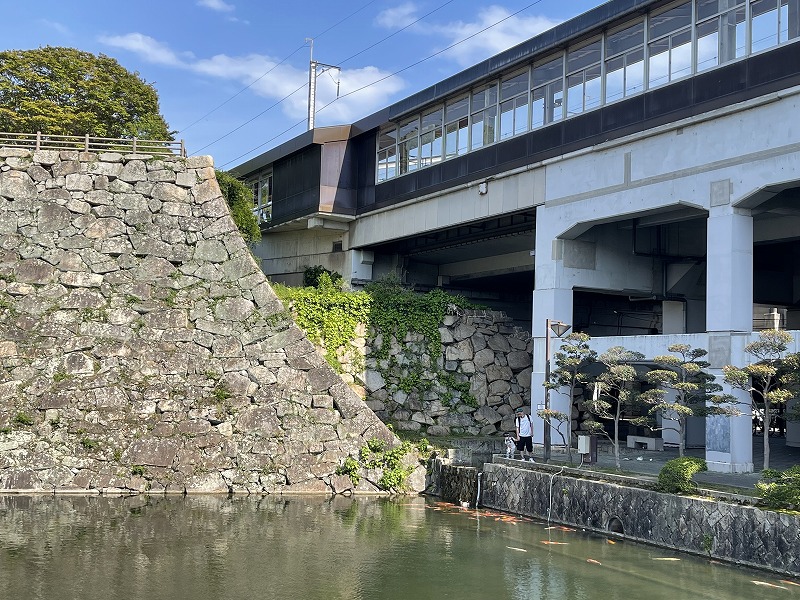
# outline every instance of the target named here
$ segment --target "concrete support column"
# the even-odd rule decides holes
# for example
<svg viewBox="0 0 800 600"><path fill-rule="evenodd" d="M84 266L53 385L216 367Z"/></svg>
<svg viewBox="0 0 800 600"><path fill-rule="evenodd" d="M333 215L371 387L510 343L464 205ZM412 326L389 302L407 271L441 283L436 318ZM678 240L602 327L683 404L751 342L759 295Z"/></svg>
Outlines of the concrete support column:
<svg viewBox="0 0 800 600"><path fill-rule="evenodd" d="M712 185L712 205L707 224L707 328L709 336L709 351L710 371L716 376L718 384L723 382L722 367L727 364L740 364L745 358L732 350L735 337L752 331L753 306L753 222L750 212L732 208L728 202L714 202L725 194L715 193ZM752 446L752 422L751 399L746 392L726 388L725 392L739 398L738 408L743 414L737 417L707 417L706 422L706 458L709 470L736 473L753 471Z"/></svg>
<svg viewBox="0 0 800 600"><path fill-rule="evenodd" d="M753 278L753 221L748 211L740 212L729 205L711 207L707 225L707 305L706 314L707 332L752 332Z"/></svg>

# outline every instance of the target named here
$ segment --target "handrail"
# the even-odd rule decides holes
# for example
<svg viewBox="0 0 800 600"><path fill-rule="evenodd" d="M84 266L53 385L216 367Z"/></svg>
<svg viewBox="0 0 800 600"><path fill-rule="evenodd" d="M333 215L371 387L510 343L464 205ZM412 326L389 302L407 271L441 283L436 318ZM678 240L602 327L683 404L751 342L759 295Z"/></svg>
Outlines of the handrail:
<svg viewBox="0 0 800 600"><path fill-rule="evenodd" d="M34 134L28 133L20 133L0 132L0 147L28 148L34 151L45 150L73 150L89 152L128 152L155 155L177 155L186 158L186 150L183 140L176 141L170 140L143 140L135 137L131 138L107 138L90 136L54 135L38 132Z"/></svg>

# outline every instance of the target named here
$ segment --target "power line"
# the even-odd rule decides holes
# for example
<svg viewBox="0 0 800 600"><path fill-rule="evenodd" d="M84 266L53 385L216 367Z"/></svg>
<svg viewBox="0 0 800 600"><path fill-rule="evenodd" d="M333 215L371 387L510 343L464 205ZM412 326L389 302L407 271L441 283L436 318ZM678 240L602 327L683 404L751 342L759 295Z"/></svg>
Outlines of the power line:
<svg viewBox="0 0 800 600"><path fill-rule="evenodd" d="M515 16L542 2L542 0L536 0L523 8L472 34L436 52L407 66L368 84L339 96L315 112L319 112L341 99L361 91L417 66L481 34ZM305 122L304 118L270 139L221 165L222 168L256 151ZM205 149L229 135L282 102L287 98L307 85L305 84L288 96L279 101L246 123L233 130L221 138L205 146L201 150ZM381 40L369 47L371 48L385 40ZM362 51L345 60L347 60L364 52ZM450 0L439 8L440 8L455 0ZM424 16L434 13L438 8ZM406 26L407 28L414 23ZM386 39L393 36L389 35Z"/></svg>
<svg viewBox="0 0 800 600"><path fill-rule="evenodd" d="M224 106L244 92L266 76L279 66L284 63L302 49L306 47L304 43L289 54L289 55L274 65L260 76L238 91L223 102L187 126L178 131L183 133L215 112L220 108ZM378 0L371 0L361 7L315 36L316 39L321 37L357 14Z"/></svg>

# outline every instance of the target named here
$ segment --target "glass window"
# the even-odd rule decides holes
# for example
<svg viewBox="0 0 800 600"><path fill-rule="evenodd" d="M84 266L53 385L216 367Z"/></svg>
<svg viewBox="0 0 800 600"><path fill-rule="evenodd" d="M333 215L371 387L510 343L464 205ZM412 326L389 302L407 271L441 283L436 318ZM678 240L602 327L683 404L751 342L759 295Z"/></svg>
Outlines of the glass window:
<svg viewBox="0 0 800 600"><path fill-rule="evenodd" d="M472 111L470 145L470 149L476 149L496 141L497 123L497 101L498 95L496 83L472 93Z"/></svg>
<svg viewBox="0 0 800 600"><path fill-rule="evenodd" d="M398 130L399 134L398 152L399 162L399 175L414 171L419 167L419 117L400 125Z"/></svg>
<svg viewBox="0 0 800 600"><path fill-rule="evenodd" d="M651 42L648 46L649 52L649 87L656 87L667 83L671 81L692 74L692 61L691 26L692 21L691 2L686 2L657 15L651 17L649 29Z"/></svg>
<svg viewBox="0 0 800 600"><path fill-rule="evenodd" d="M745 55L746 29L745 9L743 6L711 18L697 24L697 72L731 61Z"/></svg>
<svg viewBox="0 0 800 600"><path fill-rule="evenodd" d="M378 138L377 173L377 182L381 182L396 176L397 172L396 156L397 128L392 128L381 131Z"/></svg>
<svg viewBox="0 0 800 600"><path fill-rule="evenodd" d="M605 101L612 102L631 95L642 92L644 88L644 22L640 22L631 26L608 35L606 39L606 58Z"/></svg>
<svg viewBox="0 0 800 600"><path fill-rule="evenodd" d="M561 119L563 115L563 79L564 57L562 56L535 67L532 73L533 85L531 105L532 123L533 128L539 127Z"/></svg>
<svg viewBox="0 0 800 600"><path fill-rule="evenodd" d="M567 117L578 114L599 106L601 99L601 69L600 64L602 48L601 39L577 49L570 50L567 55L567 66L568 70L567 85Z"/></svg>
<svg viewBox="0 0 800 600"><path fill-rule="evenodd" d="M528 106L529 74L527 70L521 73L512 76L502 81L500 87L500 113L499 136L501 140L526 132L528 128Z"/></svg>
<svg viewBox="0 0 800 600"><path fill-rule="evenodd" d="M443 149L443 108L438 108L422 115L421 122L420 147L420 166L425 167L441 161Z"/></svg>
<svg viewBox="0 0 800 600"><path fill-rule="evenodd" d="M752 22L751 41L752 52L757 52L774 46L778 44L800 36L800 0L752 0L751 5L751 18Z"/></svg>
<svg viewBox="0 0 800 600"><path fill-rule="evenodd" d="M261 173L257 179L251 181L247 184L253 195L253 213L261 223L269 222L271 218L273 180L272 171Z"/></svg>
<svg viewBox="0 0 800 600"><path fill-rule="evenodd" d="M449 158L466 153L468 148L469 128L469 96L465 96L447 103L445 110L445 157Z"/></svg>

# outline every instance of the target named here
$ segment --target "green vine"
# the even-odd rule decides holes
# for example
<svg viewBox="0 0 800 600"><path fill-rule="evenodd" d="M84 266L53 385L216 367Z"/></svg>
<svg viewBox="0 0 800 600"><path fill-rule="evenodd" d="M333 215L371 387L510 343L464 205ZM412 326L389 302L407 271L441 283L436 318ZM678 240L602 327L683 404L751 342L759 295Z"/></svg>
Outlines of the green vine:
<svg viewBox="0 0 800 600"><path fill-rule="evenodd" d="M383 440L373 438L360 448L358 459L351 457L347 457L342 465L336 470L337 474L349 476L354 486L360 482L360 469L381 470L381 475L376 484L381 490L390 491L403 491L406 487L407 479L413 472L414 466L403 466L403 458L415 448L410 441L405 441L399 446L388 450Z"/></svg>
<svg viewBox="0 0 800 600"><path fill-rule="evenodd" d="M274 283L273 288L286 307L293 315L298 326L306 332L312 342L325 347L325 359L338 372L343 371L337 352L339 348L352 348L350 342L356 338L356 330L360 323L369 324L371 296L363 292L346 292L332 282L331 278L326 272L319 275L319 287L293 288ZM350 354L351 358L359 359L353 348Z"/></svg>

